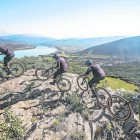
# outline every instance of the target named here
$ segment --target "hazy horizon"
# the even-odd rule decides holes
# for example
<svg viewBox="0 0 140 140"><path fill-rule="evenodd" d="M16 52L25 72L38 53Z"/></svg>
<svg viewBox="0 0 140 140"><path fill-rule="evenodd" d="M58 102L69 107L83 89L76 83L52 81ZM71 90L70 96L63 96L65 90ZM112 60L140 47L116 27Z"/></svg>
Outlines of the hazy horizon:
<svg viewBox="0 0 140 140"><path fill-rule="evenodd" d="M124 0L113 1L109 0L104 1L100 0L99 1L91 0L86 0L88 1L82 0L51 0L52 1L44 0L39 1L37 0L26 0L22 1L12 0L5 0L7 1L0 0L0 21L1 19L0 26L0 31L4 31L11 34L35 34L41 36L54 38L58 39L73 38L91 38L100 37L123 36L136 36L140 35L140 27L139 29L140 21L140 0L135 0L131 1L131 0L124 1Z"/></svg>

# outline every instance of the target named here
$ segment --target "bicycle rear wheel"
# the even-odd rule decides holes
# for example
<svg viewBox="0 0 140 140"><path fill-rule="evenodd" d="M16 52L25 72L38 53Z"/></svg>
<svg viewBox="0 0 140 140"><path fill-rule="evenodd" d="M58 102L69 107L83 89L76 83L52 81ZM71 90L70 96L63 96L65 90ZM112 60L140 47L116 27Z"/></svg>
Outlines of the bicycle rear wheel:
<svg viewBox="0 0 140 140"><path fill-rule="evenodd" d="M49 71L46 70L48 69L42 68L37 68L35 72L35 76L36 76L38 80L43 81L45 81L49 79Z"/></svg>
<svg viewBox="0 0 140 140"><path fill-rule="evenodd" d="M17 62L14 62L9 64L9 68L11 72L12 75L16 77L20 76L24 73L25 69L23 65L22 64Z"/></svg>
<svg viewBox="0 0 140 140"><path fill-rule="evenodd" d="M80 89L85 92L86 91L88 90L88 84L85 77L79 77L81 76L77 77L77 83Z"/></svg>
<svg viewBox="0 0 140 140"><path fill-rule="evenodd" d="M71 88L71 83L68 79L64 78L60 78L57 82L57 86L60 91L65 92L69 91Z"/></svg>
<svg viewBox="0 0 140 140"><path fill-rule="evenodd" d="M108 109L109 113L115 118L119 120L126 120L130 117L131 113L130 106L129 108L129 103L122 97L116 95L112 95L112 106L109 108ZM109 97L107 103L108 101L108 105L110 101Z"/></svg>
<svg viewBox="0 0 140 140"><path fill-rule="evenodd" d="M98 102L101 106L105 108L109 108L112 104L112 98L110 94L105 88L101 87L98 87L95 89L97 97L96 98ZM110 101L111 102L107 102L109 97Z"/></svg>

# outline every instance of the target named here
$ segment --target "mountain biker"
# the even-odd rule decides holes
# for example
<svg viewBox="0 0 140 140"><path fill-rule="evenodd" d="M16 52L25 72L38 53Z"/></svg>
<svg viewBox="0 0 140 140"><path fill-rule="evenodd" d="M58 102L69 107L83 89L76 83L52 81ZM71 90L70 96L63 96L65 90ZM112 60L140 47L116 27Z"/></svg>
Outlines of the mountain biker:
<svg viewBox="0 0 140 140"><path fill-rule="evenodd" d="M53 82L52 82L49 84L55 85L56 81L56 77L61 74L67 71L68 67L68 66L64 58L62 57L58 57L58 55L56 54L54 54L53 59L54 57L57 62L57 66L56 67L52 67L53 69L57 69L57 70L54 74L54 78Z"/></svg>
<svg viewBox="0 0 140 140"><path fill-rule="evenodd" d="M105 73L102 69L98 64L92 64L92 61L88 60L87 60L85 64L85 66L86 64L88 68L86 73L82 75L79 76L86 76L91 72L92 72L94 76L88 83L90 88L91 88L93 95L93 97L96 97L95 90L94 92L93 84L105 78Z"/></svg>
<svg viewBox="0 0 140 140"><path fill-rule="evenodd" d="M9 69L8 63L15 55L14 56L14 51L9 49L9 48L2 46L0 46L0 50L1 54L0 55L1 55L5 54L6 56L4 58L4 67L5 65L8 71L7 74L10 74L11 73Z"/></svg>

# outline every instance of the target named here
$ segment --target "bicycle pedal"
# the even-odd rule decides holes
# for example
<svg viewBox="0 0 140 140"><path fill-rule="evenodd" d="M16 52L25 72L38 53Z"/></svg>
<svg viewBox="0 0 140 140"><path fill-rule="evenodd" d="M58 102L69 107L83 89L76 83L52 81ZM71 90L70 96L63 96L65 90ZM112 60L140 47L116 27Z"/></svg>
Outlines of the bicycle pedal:
<svg viewBox="0 0 140 140"><path fill-rule="evenodd" d="M91 94L93 95L90 97L95 98L98 96L96 94Z"/></svg>

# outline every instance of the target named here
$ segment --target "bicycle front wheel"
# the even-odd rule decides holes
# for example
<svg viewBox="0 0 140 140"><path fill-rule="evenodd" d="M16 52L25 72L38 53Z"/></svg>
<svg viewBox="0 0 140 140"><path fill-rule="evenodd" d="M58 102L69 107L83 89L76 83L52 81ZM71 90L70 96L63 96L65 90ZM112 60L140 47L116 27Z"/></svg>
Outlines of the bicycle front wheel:
<svg viewBox="0 0 140 140"><path fill-rule="evenodd" d="M23 65L22 64L17 62L14 62L9 64L9 68L11 72L12 75L16 77L20 76L24 73L25 69Z"/></svg>
<svg viewBox="0 0 140 140"><path fill-rule="evenodd" d="M101 106L105 108L109 108L112 104L112 98L110 94L106 89L101 87L97 87L95 91L96 91L97 98L96 96L96 98L98 102ZM110 100L109 104L108 101L107 103L108 99L110 99Z"/></svg>
<svg viewBox="0 0 140 140"><path fill-rule="evenodd" d="M109 108L108 109L109 113L115 118L119 120L123 120L121 121L126 120L130 117L131 114L131 111L129 105L129 104L125 99L121 97L116 95L112 95L112 106ZM107 103L108 101L108 105L110 101L109 97Z"/></svg>
<svg viewBox="0 0 140 140"><path fill-rule="evenodd" d="M49 71L46 70L48 69L41 68L37 68L35 72L35 76L36 76L38 80L43 81L45 81L49 79Z"/></svg>
<svg viewBox="0 0 140 140"><path fill-rule="evenodd" d="M85 77L79 77L81 76L77 77L77 83L80 89L85 92L86 91L88 90L88 84Z"/></svg>
<svg viewBox="0 0 140 140"><path fill-rule="evenodd" d="M65 92L69 91L71 88L71 83L68 79L64 78L61 78L61 79L57 81L57 86L60 91Z"/></svg>

